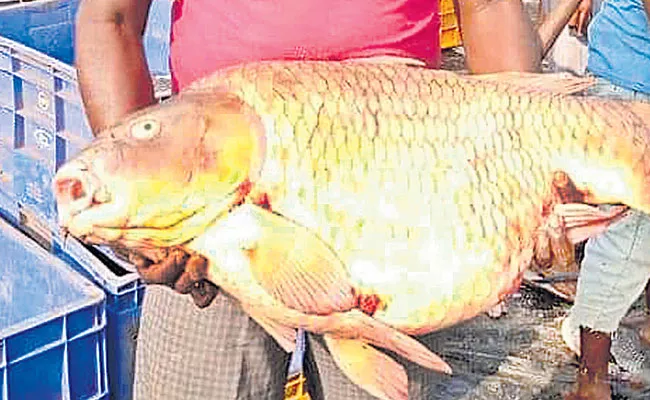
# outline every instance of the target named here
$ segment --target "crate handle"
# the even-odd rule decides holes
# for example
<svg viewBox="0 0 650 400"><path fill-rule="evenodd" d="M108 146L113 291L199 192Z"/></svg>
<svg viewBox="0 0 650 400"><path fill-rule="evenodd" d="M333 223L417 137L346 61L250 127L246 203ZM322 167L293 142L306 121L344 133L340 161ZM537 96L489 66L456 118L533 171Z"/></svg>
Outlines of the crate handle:
<svg viewBox="0 0 650 400"><path fill-rule="evenodd" d="M53 235L51 231L40 218L35 215L32 211L21 205L19 205L20 209L18 214L20 228L37 243L42 247L48 251L52 251L53 241Z"/></svg>

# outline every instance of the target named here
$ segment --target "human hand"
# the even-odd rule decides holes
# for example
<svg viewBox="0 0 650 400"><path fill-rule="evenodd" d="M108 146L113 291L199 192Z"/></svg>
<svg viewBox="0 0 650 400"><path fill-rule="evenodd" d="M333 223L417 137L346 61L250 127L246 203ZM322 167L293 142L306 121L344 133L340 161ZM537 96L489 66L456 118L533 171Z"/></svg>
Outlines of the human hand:
<svg viewBox="0 0 650 400"><path fill-rule="evenodd" d="M175 247L168 249L160 249L153 251L129 251L129 260L136 268L143 281L148 284L158 284L167 285L179 293L191 295L196 305L200 308L207 307L214 299L218 292L218 287L211 282L207 280L207 272L208 262L202 255L193 254L182 248Z"/></svg>
<svg viewBox="0 0 650 400"><path fill-rule="evenodd" d="M582 0L579 4L576 10L569 20L568 25L570 32L571 36L581 37L587 33L587 28L592 16L592 0Z"/></svg>

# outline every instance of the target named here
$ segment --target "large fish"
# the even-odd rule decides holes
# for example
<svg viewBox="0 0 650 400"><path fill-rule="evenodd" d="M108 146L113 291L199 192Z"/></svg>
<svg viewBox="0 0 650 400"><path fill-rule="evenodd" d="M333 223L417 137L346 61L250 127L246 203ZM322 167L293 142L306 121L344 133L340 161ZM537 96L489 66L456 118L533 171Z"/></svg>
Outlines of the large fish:
<svg viewBox="0 0 650 400"><path fill-rule="evenodd" d="M558 176L572 184L583 203L620 203L650 213L649 109L646 105L567 95L588 85L582 80L526 74L499 74L474 78L412 66L345 62L261 62L216 72L167 102L136 113L108 130L59 170L54 182L61 227L84 241L134 249L182 246L209 259L208 278L239 301L244 309L286 349L292 350L296 327L322 334L338 366L357 384L383 400L407 398L407 377L401 365L371 345L388 349L426 367L450 373L449 365L412 337L465 321L497 304L507 293L517 290L523 273L533 258L540 227L547 223ZM597 212L593 218L578 203L563 214L579 228L584 221L603 219ZM545 252L552 241L547 237L541 247Z"/></svg>

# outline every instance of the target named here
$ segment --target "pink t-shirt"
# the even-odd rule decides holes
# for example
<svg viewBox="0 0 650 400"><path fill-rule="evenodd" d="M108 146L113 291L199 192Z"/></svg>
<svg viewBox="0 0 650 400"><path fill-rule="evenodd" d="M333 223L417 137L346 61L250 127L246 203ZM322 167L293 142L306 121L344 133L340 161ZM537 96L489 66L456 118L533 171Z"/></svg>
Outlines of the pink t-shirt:
<svg viewBox="0 0 650 400"><path fill-rule="evenodd" d="M172 11L171 48L170 64L174 92L181 89L193 81L221 68L249 61L276 59L303 60L333 60L380 55L404 56L422 60L432 67L437 68L440 62L440 17L438 0L175 0Z"/></svg>

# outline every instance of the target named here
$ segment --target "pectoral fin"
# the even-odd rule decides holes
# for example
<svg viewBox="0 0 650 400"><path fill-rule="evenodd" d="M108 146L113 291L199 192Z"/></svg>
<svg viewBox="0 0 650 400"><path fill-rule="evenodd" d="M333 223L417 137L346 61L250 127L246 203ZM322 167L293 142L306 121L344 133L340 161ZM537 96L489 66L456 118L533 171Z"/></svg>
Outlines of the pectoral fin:
<svg viewBox="0 0 650 400"><path fill-rule="evenodd" d="M401 356L429 369L451 374L451 369L447 363L415 339L365 314L358 309L342 312L337 312L327 315L311 315L288 307L272 296L254 280L228 274L222 269L212 263L208 271L208 279L239 300L245 310L255 316L257 321L262 321L260 325L270 333L282 346L286 336L284 329L274 329L274 327L282 327L301 328L307 331L318 334L329 334L334 337L360 340L393 351Z"/></svg>
<svg viewBox="0 0 650 400"><path fill-rule="evenodd" d="M544 270L549 269L552 265L552 253L550 240L549 235L547 231L546 226L542 226L537 230L535 238L534 251L534 266L539 269Z"/></svg>
<svg viewBox="0 0 650 400"><path fill-rule="evenodd" d="M385 354L367 344L357 340L337 339L325 334L324 338L327 346L335 362L350 380L366 391L382 400L408 400L408 380L407 375L403 367Z"/></svg>
<svg viewBox="0 0 650 400"><path fill-rule="evenodd" d="M553 212L562 218L566 231L567 238L573 243L578 243L595 236L605 231L608 226L623 216L624 212L628 209L626 206L619 206L613 207L606 211L604 211L596 207L584 204L573 203L556 205Z"/></svg>
<svg viewBox="0 0 650 400"><path fill-rule="evenodd" d="M249 259L253 276L270 294L291 308L311 314L329 314L333 312L349 310L355 306L354 291L346 267L331 248L310 230L279 215L258 207L250 207L249 211L260 230L254 247L246 250L246 254Z"/></svg>
<svg viewBox="0 0 650 400"><path fill-rule="evenodd" d="M555 213L551 213L544 224L538 230L536 236L534 266L541 271L545 271L559 267L565 269L570 265L575 265L575 247L568 237L566 227L563 222L561 217Z"/></svg>
<svg viewBox="0 0 650 400"><path fill-rule="evenodd" d="M188 245L190 249L206 256L209 260L208 279L238 300L244 309L260 323L281 344L286 345L288 336L283 327L300 328L319 334L329 334L338 338L357 339L390 350L426 368L451 374L451 368L440 358L415 339L373 318L354 308L356 300L347 279L347 272L328 247L309 231L279 216L253 206L246 209L241 206L204 235ZM300 240L305 240L294 253L291 244ZM283 284L283 280L294 282L295 286ZM303 280L314 280L310 288ZM318 311L328 311L321 314L311 311L309 307ZM272 249L265 253L257 253L261 249ZM312 289L321 293L311 293Z"/></svg>

